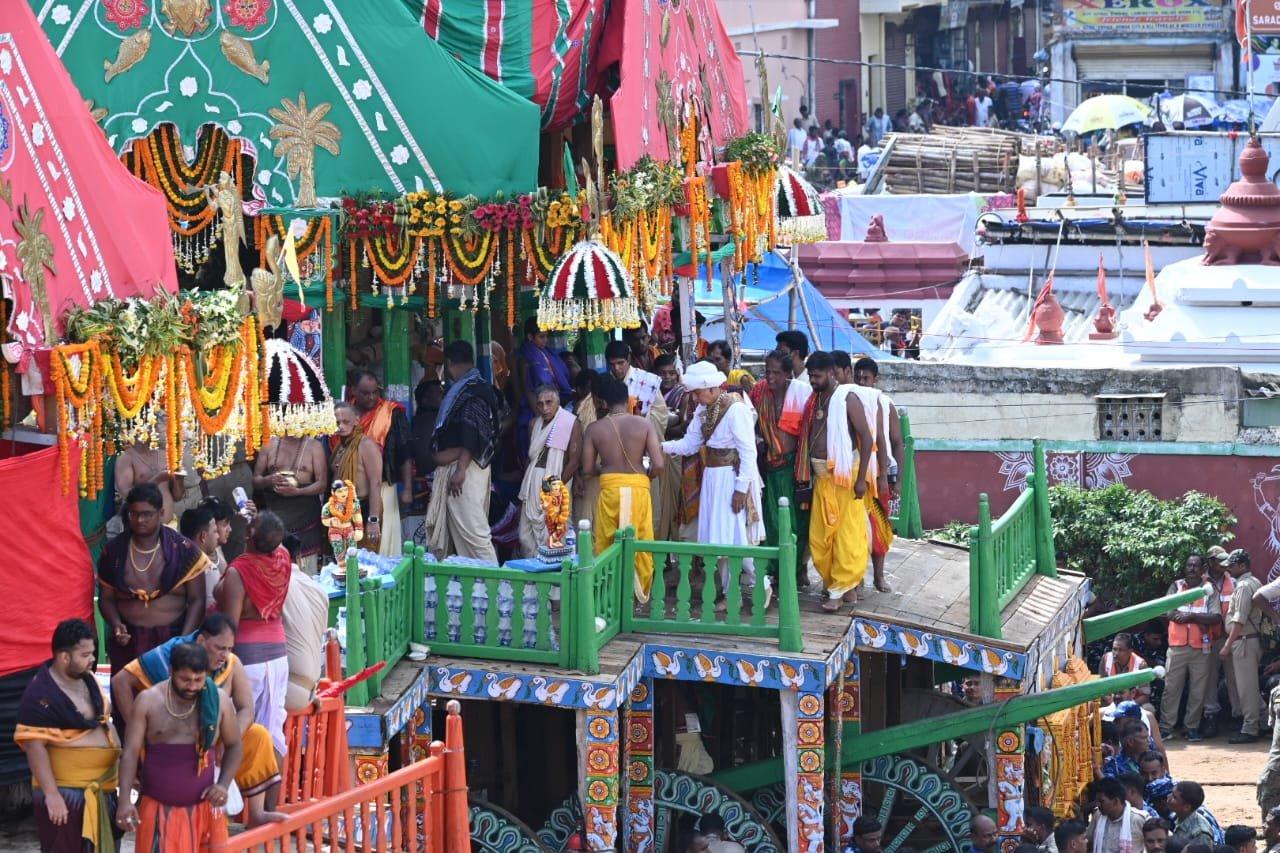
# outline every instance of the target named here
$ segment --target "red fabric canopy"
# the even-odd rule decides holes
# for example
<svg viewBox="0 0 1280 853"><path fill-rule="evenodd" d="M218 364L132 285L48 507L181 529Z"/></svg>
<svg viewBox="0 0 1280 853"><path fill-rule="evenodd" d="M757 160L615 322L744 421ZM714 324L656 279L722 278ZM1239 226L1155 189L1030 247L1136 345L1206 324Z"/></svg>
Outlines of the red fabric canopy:
<svg viewBox="0 0 1280 853"><path fill-rule="evenodd" d="M61 314L71 305L87 305L109 297L152 296L158 288L176 292L177 282L164 196L132 176L115 156L26 2L7 3L0 27L0 277L15 305L9 326L12 336L28 348L47 345L44 322L46 308L60 331Z"/></svg>
<svg viewBox="0 0 1280 853"><path fill-rule="evenodd" d="M80 530L77 493L63 494L59 450L55 447L0 461L0 518L5 518L8 535L0 537L0 662L0 678L33 667L50 658L50 639L58 622L72 617L93 620L94 571L89 551ZM79 462L73 452L68 462L75 471Z"/></svg>
<svg viewBox="0 0 1280 853"><path fill-rule="evenodd" d="M628 169L646 153L658 160L679 160L678 152L669 152L664 128L660 121L658 84L664 74L670 80L672 97L678 110L686 103L696 104L700 121L715 148L750 130L742 65L720 19L714 0L686 0L679 4L661 4L644 0L625 0L620 10L616 2L610 10L596 68L602 71L619 62L620 85L609 102L619 169Z"/></svg>

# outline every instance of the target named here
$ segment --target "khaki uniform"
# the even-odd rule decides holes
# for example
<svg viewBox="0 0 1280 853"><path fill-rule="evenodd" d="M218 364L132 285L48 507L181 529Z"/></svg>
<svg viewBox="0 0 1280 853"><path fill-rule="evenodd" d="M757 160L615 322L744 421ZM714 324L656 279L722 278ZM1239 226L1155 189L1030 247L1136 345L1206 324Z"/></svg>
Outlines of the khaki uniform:
<svg viewBox="0 0 1280 853"><path fill-rule="evenodd" d="M1264 822L1270 809L1280 804L1280 685L1270 693L1268 705L1268 719L1273 728L1273 736L1268 758L1257 782L1257 799L1261 809Z"/></svg>
<svg viewBox="0 0 1280 853"><path fill-rule="evenodd" d="M1226 623L1229 605L1236 584L1229 574L1225 574L1216 582L1206 573L1206 580L1213 585L1218 594L1222 612L1224 627L1215 638L1211 650L1209 672L1205 687L1205 700L1204 711L1205 715L1217 715L1222 711L1218 687L1220 678L1225 682L1232 713L1237 715L1241 706L1233 674L1234 658L1230 657L1224 662L1219 655L1224 646L1229 627Z"/></svg>
<svg viewBox="0 0 1280 853"><path fill-rule="evenodd" d="M1258 677L1261 659L1260 637L1262 613L1253 607L1253 596L1260 588L1261 584L1251 573L1247 573L1236 581L1235 589L1231 597L1226 618L1226 627L1229 632L1234 625L1241 624L1241 636L1231 650L1231 666L1227 672L1235 686L1235 693L1232 697L1233 706L1243 715L1242 733L1257 735L1260 727L1262 707Z"/></svg>
<svg viewBox="0 0 1280 853"><path fill-rule="evenodd" d="M1185 625L1169 622L1169 645L1166 662L1165 686L1160 711L1160 728L1170 732L1177 721L1178 710L1184 688L1188 688L1184 724L1188 732L1199 728L1204 710L1213 655L1199 642L1202 635L1210 632L1208 628L1192 623ZM1190 613L1218 612L1220 608L1219 598L1211 585L1205 583L1208 593L1202 601L1178 609ZM1171 595L1188 589L1184 581L1178 581L1170 587L1167 594Z"/></svg>

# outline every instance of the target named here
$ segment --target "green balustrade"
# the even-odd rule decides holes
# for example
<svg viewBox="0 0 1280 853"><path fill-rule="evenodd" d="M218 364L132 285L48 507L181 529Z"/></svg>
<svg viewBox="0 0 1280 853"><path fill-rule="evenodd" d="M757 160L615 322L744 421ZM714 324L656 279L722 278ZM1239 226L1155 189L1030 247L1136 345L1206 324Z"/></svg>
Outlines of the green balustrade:
<svg viewBox="0 0 1280 853"><path fill-rule="evenodd" d="M899 460L899 497L897 513L889 517L896 535L906 538L919 539L923 534L923 526L919 498L918 481L915 458L915 443L911 430L909 416L905 410L899 409L899 413L903 444L903 459Z"/></svg>
<svg viewBox="0 0 1280 853"><path fill-rule="evenodd" d="M1017 596L1035 574L1057 577L1056 563L1054 558L1052 522L1047 493L1048 480L1043 443L1037 439L1033 446L1034 471L1026 477L1026 488L1004 515L992 522L988 496L985 492L979 496L978 523L970 529L970 628L973 633L997 639L1001 637L1002 612Z"/></svg>
<svg viewBox="0 0 1280 853"><path fill-rule="evenodd" d="M384 585L382 577L358 578L358 562L353 554L347 558L346 613L346 674L351 675L372 664L385 660L387 666L367 680L352 687L346 701L355 706L367 705L370 699L379 695L384 681L392 669L407 653L410 640L417 641L421 633L421 621L416 620L414 600L415 581L418 571L417 549L410 543L405 543L403 558L392 571L393 585Z"/></svg>

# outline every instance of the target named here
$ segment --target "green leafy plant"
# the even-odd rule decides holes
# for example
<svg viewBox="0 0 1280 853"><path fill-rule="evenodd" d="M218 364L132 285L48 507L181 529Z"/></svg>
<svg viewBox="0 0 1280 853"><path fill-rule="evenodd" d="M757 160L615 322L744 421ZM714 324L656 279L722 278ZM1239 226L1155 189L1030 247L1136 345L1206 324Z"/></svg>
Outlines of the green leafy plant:
<svg viewBox="0 0 1280 853"><path fill-rule="evenodd" d="M764 171L774 169L779 159L780 151L777 140L772 134L751 132L729 141L725 148L723 162L740 162L746 171Z"/></svg>
<svg viewBox="0 0 1280 853"><path fill-rule="evenodd" d="M638 160L632 168L624 172L613 175L611 184L612 212L618 222L633 218L641 212L653 212L662 207L682 202L683 177L678 166L655 160L646 154Z"/></svg>
<svg viewBox="0 0 1280 853"><path fill-rule="evenodd" d="M1113 607L1120 608L1163 595L1172 582L1181 576L1187 556L1231 539L1236 519L1219 499L1193 490L1174 500L1160 500L1147 491L1136 491L1119 484L1089 491L1074 486L1058 485L1049 489L1056 552L1066 555L1067 567L1082 572L1093 579L1095 592Z"/></svg>
<svg viewBox="0 0 1280 853"><path fill-rule="evenodd" d="M972 525L961 521L951 521L941 528L924 532L924 539L934 539L945 542L968 546L970 542L970 532Z"/></svg>

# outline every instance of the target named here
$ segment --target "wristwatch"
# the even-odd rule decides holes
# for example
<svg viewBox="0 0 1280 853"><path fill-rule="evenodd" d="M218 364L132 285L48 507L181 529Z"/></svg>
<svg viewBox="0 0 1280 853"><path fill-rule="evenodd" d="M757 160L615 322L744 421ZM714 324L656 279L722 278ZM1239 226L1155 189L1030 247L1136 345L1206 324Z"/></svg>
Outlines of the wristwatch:
<svg viewBox="0 0 1280 853"><path fill-rule="evenodd" d="M377 516L370 516L367 520L367 524L378 524L381 522Z"/></svg>

